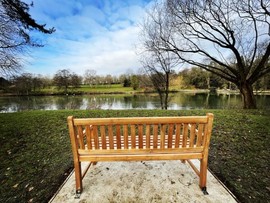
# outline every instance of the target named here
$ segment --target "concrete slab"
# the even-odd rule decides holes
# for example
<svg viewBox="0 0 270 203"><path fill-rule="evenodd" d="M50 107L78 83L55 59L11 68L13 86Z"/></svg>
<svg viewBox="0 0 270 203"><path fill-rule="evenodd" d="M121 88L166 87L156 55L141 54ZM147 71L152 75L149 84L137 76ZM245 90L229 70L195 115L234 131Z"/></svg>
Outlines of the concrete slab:
<svg viewBox="0 0 270 203"><path fill-rule="evenodd" d="M198 185L198 177L191 168L188 163L184 164L179 161L147 161L145 162L99 162L96 166L91 166L83 181L84 190L79 199L75 199L75 182L74 173L69 177L63 186L56 195L52 198L51 203L83 203L100 202L104 203L109 202L142 202L146 203L155 202L181 202L185 203L188 202L199 203L203 202L208 203L224 203L222 202L233 203L237 202L234 198L210 172L208 172L207 190L209 194L204 196ZM199 165L199 161L195 161L195 165Z"/></svg>

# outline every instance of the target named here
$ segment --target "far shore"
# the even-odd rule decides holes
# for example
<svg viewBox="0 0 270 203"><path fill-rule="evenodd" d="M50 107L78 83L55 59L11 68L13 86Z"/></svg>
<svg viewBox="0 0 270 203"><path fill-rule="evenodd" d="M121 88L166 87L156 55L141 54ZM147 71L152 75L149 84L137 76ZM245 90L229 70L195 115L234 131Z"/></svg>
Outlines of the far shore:
<svg viewBox="0 0 270 203"><path fill-rule="evenodd" d="M72 95L88 95L109 94L155 94L158 92L151 90L145 90L143 89L133 90L130 88L120 88L108 87L100 89L96 88L90 88L86 90L82 89L83 88L69 89L68 89L67 93L62 90L60 90L50 89L27 93L20 93L4 92L0 90L0 97L19 96L62 96L67 95L65 96ZM179 89L177 90L173 89L169 92L172 93L177 93L181 92L190 93L196 93L227 94L240 94L239 90L219 89L210 89L212 90L206 89ZM270 95L270 90L258 90L254 91L255 96L256 95Z"/></svg>

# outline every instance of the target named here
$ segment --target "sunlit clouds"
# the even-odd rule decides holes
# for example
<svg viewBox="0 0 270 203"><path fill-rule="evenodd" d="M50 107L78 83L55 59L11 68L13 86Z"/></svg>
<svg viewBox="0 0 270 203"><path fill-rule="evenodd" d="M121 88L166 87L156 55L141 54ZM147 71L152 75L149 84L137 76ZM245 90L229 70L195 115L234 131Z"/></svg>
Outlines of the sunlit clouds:
<svg viewBox="0 0 270 203"><path fill-rule="evenodd" d="M88 1L68 0L70 1L50 0L36 0L33 7L30 11L31 15L40 23L46 23L48 27L56 27L56 32L51 35L41 35L37 33L37 38L42 40L45 45L43 48L34 48L31 53L32 58L28 60L30 62L25 65L24 71L38 74L53 75L58 69L68 69L79 74L83 74L86 69L93 69L97 71L97 74L102 75L108 74L117 75L125 73L129 68L136 72L140 66L135 46L139 43L139 36L140 30L139 25L142 21L145 13L145 9L150 5L149 1L127 1L121 0ZM24 1L28 3L31 1Z"/></svg>

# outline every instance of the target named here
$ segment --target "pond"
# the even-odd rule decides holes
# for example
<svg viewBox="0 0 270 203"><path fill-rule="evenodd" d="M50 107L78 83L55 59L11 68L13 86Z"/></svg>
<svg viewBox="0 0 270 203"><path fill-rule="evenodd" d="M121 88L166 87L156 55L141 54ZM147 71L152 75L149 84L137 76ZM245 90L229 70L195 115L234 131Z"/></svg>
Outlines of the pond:
<svg viewBox="0 0 270 203"><path fill-rule="evenodd" d="M141 94L131 95L122 94L120 95L91 95L69 96L41 96L19 97L0 97L0 113L9 112L16 112L30 110L50 110L73 109L145 109L160 109L159 98L157 94ZM238 108L242 108L241 96L238 94L220 94L198 93L180 93L170 94L170 100L168 109L219 109ZM258 108L270 109L270 95L256 95Z"/></svg>

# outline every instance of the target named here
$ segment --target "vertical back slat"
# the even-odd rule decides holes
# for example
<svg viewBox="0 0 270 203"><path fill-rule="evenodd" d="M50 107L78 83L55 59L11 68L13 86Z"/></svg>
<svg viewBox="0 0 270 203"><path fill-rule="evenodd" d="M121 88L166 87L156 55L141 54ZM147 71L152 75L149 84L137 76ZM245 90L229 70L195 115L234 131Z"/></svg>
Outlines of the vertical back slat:
<svg viewBox="0 0 270 203"><path fill-rule="evenodd" d="M106 137L105 130L105 126L100 126L101 141L102 143L102 149L106 149L107 147Z"/></svg>
<svg viewBox="0 0 270 203"><path fill-rule="evenodd" d="M179 148L180 136L181 130L180 132L181 128L181 124L176 124L175 140L175 148Z"/></svg>
<svg viewBox="0 0 270 203"><path fill-rule="evenodd" d="M145 130L146 134L145 132L146 136L146 148L149 149L150 147L150 125L146 125L146 132Z"/></svg>
<svg viewBox="0 0 270 203"><path fill-rule="evenodd" d="M135 125L131 125L130 128L131 126L131 147L132 149L136 148L136 134Z"/></svg>
<svg viewBox="0 0 270 203"><path fill-rule="evenodd" d="M139 124L141 125L138 125L138 130L139 144L139 148L142 149L143 147L143 125Z"/></svg>
<svg viewBox="0 0 270 203"><path fill-rule="evenodd" d="M94 125L93 128L93 133L94 139L95 149L99 149L99 139L98 135L99 137L98 132L98 126Z"/></svg>
<svg viewBox="0 0 270 203"><path fill-rule="evenodd" d="M184 124L183 127L183 134L182 147L186 147L187 145L188 131L188 124Z"/></svg>
<svg viewBox="0 0 270 203"><path fill-rule="evenodd" d="M86 133L85 131L86 135L87 147L88 149L92 149L91 134L91 127L88 125L86 125L85 129Z"/></svg>
<svg viewBox="0 0 270 203"><path fill-rule="evenodd" d="M108 131L109 139L109 143L110 149L114 149L114 145L113 130L112 125L108 125Z"/></svg>
<svg viewBox="0 0 270 203"><path fill-rule="evenodd" d="M197 138L196 143L196 147L200 147L202 144L202 136L204 124L199 124L198 129Z"/></svg>
<svg viewBox="0 0 270 203"><path fill-rule="evenodd" d="M123 125L123 129L124 139L124 148L127 149L128 149L128 125Z"/></svg>
<svg viewBox="0 0 270 203"><path fill-rule="evenodd" d="M168 135L168 148L172 148L173 135L174 125L175 124L169 124Z"/></svg>
<svg viewBox="0 0 270 203"><path fill-rule="evenodd" d="M157 148L158 140L158 126L159 125L155 124L153 126L153 147L154 149Z"/></svg>
<svg viewBox="0 0 270 203"><path fill-rule="evenodd" d="M83 130L81 125L78 125L77 128L78 137L79 143L81 149L85 149L84 139Z"/></svg>
<svg viewBox="0 0 270 203"><path fill-rule="evenodd" d="M191 124L190 131L190 140L189 145L190 147L194 147L195 134L196 124L192 123L194 124Z"/></svg>
<svg viewBox="0 0 270 203"><path fill-rule="evenodd" d="M160 148L163 149L165 148L165 139L166 125L165 124L161 124L160 129L160 137L161 135L160 142Z"/></svg>
<svg viewBox="0 0 270 203"><path fill-rule="evenodd" d="M117 145L117 149L121 149L121 130L120 125L116 125L116 137Z"/></svg>

